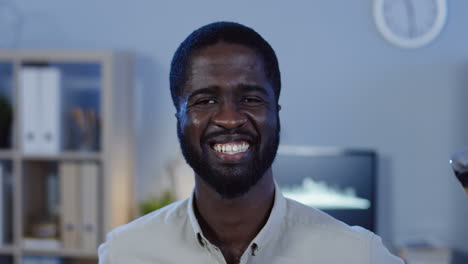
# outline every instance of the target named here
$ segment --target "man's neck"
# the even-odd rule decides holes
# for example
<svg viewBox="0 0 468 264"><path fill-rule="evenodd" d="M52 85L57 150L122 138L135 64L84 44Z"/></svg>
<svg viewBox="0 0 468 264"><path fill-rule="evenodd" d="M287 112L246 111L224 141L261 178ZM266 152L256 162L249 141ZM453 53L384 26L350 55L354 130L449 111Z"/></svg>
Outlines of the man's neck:
<svg viewBox="0 0 468 264"><path fill-rule="evenodd" d="M197 218L204 235L211 242L220 248L226 259L230 258L228 255L239 258L253 239L259 232L265 224L270 214L271 209L273 205L275 187L270 168L263 176L258 183L254 186L245 194L239 197L231 199L224 198L208 185L198 176L196 176L195 195L195 202L194 207Z"/></svg>

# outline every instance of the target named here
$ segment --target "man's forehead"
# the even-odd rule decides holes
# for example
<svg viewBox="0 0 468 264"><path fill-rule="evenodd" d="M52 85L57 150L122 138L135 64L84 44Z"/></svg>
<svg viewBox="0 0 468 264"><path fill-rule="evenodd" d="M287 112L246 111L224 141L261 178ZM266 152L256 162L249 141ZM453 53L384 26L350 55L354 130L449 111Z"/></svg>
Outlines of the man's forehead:
<svg viewBox="0 0 468 264"><path fill-rule="evenodd" d="M188 80L220 77L243 78L247 78L259 80L259 79L264 80L266 76L262 62L251 57L246 57L241 55L237 56L212 59L206 57L195 59L188 73Z"/></svg>
<svg viewBox="0 0 468 264"><path fill-rule="evenodd" d="M241 65L242 67L246 67L250 69L259 67L263 67L263 61L258 53L253 49L244 45L223 42L219 42L219 43L206 47L198 51L192 56L191 63L192 68L197 67L213 67L213 68L231 65Z"/></svg>
<svg viewBox="0 0 468 264"><path fill-rule="evenodd" d="M192 55L190 65L187 72L187 78L182 93L190 94L196 90L208 87L226 87L255 86L264 87L264 89L272 88L269 80L266 75L263 59L256 50L247 46L240 44L236 44L220 42L201 49Z"/></svg>

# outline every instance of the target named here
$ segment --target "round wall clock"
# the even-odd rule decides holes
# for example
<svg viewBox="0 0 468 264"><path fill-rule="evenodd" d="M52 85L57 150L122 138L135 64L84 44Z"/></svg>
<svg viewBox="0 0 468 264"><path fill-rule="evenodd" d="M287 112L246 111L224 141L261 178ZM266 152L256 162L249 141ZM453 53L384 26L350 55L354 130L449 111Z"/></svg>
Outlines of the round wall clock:
<svg viewBox="0 0 468 264"><path fill-rule="evenodd" d="M386 40L400 47L409 48L415 48L423 46L429 43L436 38L441 31L445 23L447 14L447 5L446 0L374 0L374 17L378 29Z"/></svg>

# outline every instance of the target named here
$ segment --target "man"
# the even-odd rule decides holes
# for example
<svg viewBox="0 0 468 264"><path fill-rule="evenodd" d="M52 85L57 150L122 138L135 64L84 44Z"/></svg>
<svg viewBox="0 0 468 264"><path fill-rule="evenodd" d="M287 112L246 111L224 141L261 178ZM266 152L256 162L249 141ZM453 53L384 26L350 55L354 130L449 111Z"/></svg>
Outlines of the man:
<svg viewBox="0 0 468 264"><path fill-rule="evenodd" d="M350 227L318 210L303 205L283 197L275 184L271 167L278 147L280 126L278 101L281 88L280 74L276 55L268 43L252 29L235 23L221 22L207 25L195 31L180 45L173 58L170 77L171 94L176 110L178 136L184 157L195 173L195 187L193 195L189 199L175 203L145 216L111 232L106 243L99 248L100 264L130 263L286 263L355 264L380 263L386 264L403 263L385 249L377 236L362 228Z"/></svg>

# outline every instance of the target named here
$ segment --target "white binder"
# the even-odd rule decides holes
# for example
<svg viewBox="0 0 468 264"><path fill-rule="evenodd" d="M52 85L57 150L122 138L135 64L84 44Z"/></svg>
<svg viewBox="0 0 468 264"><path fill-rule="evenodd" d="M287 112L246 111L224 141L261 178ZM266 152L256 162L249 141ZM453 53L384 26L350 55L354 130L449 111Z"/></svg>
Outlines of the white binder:
<svg viewBox="0 0 468 264"><path fill-rule="evenodd" d="M81 238L81 246L83 250L91 252L96 252L98 245L98 201L99 203L98 195L99 173L99 167L97 163L89 162L84 162L81 166L80 174L81 178L81 232L80 230Z"/></svg>
<svg viewBox="0 0 468 264"><path fill-rule="evenodd" d="M58 154L60 150L61 135L60 130L60 115L61 111L60 102L60 72L58 68L48 67L40 68L40 94L40 102L42 103L41 107L40 118L41 122L39 132L39 148L41 154Z"/></svg>
<svg viewBox="0 0 468 264"><path fill-rule="evenodd" d="M19 79L19 89L21 101L20 106L22 134L21 137L21 143L22 149L25 154L35 154L39 153L40 146L38 141L39 137L38 133L40 124L39 116L40 108L40 69L36 67L24 67L20 70Z"/></svg>

